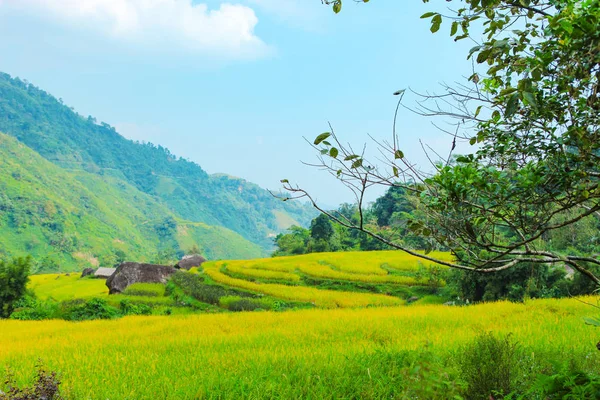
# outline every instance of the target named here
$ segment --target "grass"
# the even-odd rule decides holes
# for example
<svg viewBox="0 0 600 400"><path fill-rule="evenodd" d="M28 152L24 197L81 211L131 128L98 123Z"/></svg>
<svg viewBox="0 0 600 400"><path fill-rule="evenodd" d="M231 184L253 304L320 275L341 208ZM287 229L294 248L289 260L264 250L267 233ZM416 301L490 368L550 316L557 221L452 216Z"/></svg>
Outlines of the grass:
<svg viewBox="0 0 600 400"><path fill-rule="evenodd" d="M541 368L548 367L550 359L575 360L586 369L598 369L600 354L595 348L599 331L583 323L582 318L595 311L574 299L529 301L524 304L501 302L468 307L422 306L339 310L309 310L281 313L268 312L160 317L127 317L119 320L72 323L61 321L28 322L0 320L0 368L10 364L19 382L33 379L32 372L37 359L41 358L49 369L59 371L67 398L84 399L165 399L196 398L232 399L247 398L302 398L321 399L344 398L402 398L398 392L405 382L399 374L406 352L431 352L444 363L450 363L463 346L482 332L512 333L514 339L526 348L528 356Z"/></svg>

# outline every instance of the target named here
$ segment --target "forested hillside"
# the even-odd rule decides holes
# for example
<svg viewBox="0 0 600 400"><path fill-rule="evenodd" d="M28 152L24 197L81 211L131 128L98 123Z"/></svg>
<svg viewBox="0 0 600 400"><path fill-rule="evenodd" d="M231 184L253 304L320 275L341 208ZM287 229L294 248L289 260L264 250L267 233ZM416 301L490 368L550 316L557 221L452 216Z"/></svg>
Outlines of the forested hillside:
<svg viewBox="0 0 600 400"><path fill-rule="evenodd" d="M154 196L178 217L192 221L229 228L266 250L272 247L272 235L294 224L307 225L315 214L311 208L296 202L282 202L274 198L265 190L242 179L221 175L210 176L197 164L175 156L166 148L148 143L141 143L128 140L118 134L114 128L104 122L99 123L92 117L83 117L46 92L28 83L0 73L0 131L14 137L56 165L72 171L86 171L106 178L115 177L150 195Z"/></svg>
<svg viewBox="0 0 600 400"><path fill-rule="evenodd" d="M0 233L0 256L20 256L31 254L37 262L36 270L40 272L61 270L66 271L97 265L110 266L125 259L156 261L171 257L197 246L208 258L244 258L255 257L263 253L261 248L228 229L182 220L153 198L130 185L110 176L99 176L83 171L68 172L47 161L33 151L9 136L0 133Z"/></svg>

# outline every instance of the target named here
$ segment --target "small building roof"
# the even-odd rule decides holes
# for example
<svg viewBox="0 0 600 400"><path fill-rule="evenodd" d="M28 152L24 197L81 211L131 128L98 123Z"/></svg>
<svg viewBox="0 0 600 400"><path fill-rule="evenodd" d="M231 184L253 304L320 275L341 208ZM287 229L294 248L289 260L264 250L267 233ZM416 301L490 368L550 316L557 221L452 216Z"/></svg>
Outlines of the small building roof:
<svg viewBox="0 0 600 400"><path fill-rule="evenodd" d="M95 271L94 276L98 277L102 277L107 278L111 276L116 270L116 268L110 268L100 267Z"/></svg>

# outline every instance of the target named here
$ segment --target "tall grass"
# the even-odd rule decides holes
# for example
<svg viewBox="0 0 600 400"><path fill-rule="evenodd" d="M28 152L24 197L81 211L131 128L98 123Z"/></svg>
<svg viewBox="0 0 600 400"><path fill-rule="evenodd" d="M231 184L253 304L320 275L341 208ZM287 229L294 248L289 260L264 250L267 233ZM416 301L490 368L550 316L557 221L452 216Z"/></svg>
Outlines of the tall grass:
<svg viewBox="0 0 600 400"><path fill-rule="evenodd" d="M42 359L48 369L58 371L63 382L62 389L69 399L178 399L303 398L322 399L345 398L403 398L400 392L409 383L416 388L427 382L413 381L417 369L403 370L411 353L431 352L452 374L451 363L465 344L471 343L481 332L512 333L511 337L527 350L526 355L542 368L549 367L550 359L575 360L586 369L596 368L600 363L600 354L595 347L599 332L583 323L582 318L592 312L589 307L571 299L561 300L539 300L518 304L504 302L466 307L426 306L333 310L309 310L281 313L270 312L160 317L127 317L119 320L73 323L62 321L27 322L0 320L0 368L10 364L20 382L33 379L31 374L38 359Z"/></svg>

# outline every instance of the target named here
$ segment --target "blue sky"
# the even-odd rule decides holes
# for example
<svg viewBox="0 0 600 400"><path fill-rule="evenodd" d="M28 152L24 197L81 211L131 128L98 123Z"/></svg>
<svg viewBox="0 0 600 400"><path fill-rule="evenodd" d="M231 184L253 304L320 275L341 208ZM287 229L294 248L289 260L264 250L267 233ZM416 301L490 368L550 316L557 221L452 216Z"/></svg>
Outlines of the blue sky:
<svg viewBox="0 0 600 400"><path fill-rule="evenodd" d="M346 0L342 13L336 15L318 0L231 0L230 4L215 0L196 1L182 0L0 0L0 70L27 80L58 97L82 115L91 115L116 127L123 136L166 146L175 154L193 160L209 173L221 172L239 176L267 188L279 188L282 177L308 188L322 202L333 205L353 198L326 174L301 164L316 159L303 137L311 138L328 129L328 121L345 141L358 145L369 141L367 134L389 139L396 99L391 93L407 86L422 91L438 91L440 82L457 82L470 74L471 64L465 57L472 44L466 41L455 43L448 35L448 24L437 35L430 34L428 21L419 19L420 14L450 4L444 1L421 1L375 0L363 5ZM448 150L451 140L432 126L430 121L403 110L400 116L401 149L417 164L427 164L418 139L441 151Z"/></svg>

